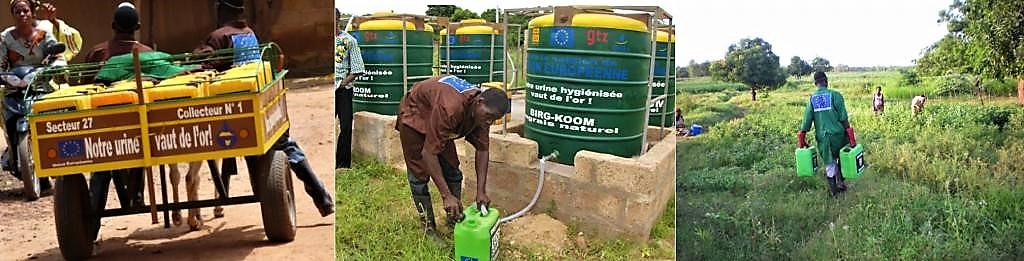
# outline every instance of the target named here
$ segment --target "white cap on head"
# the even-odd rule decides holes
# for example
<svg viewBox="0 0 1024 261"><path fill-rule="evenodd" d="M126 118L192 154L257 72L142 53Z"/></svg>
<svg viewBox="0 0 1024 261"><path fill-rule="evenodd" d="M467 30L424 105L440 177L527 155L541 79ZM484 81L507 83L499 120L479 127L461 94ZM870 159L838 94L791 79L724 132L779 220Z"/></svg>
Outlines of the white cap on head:
<svg viewBox="0 0 1024 261"><path fill-rule="evenodd" d="M128 2L122 2L116 7L119 8L124 7L128 7L133 9L137 9L136 8L132 3Z"/></svg>

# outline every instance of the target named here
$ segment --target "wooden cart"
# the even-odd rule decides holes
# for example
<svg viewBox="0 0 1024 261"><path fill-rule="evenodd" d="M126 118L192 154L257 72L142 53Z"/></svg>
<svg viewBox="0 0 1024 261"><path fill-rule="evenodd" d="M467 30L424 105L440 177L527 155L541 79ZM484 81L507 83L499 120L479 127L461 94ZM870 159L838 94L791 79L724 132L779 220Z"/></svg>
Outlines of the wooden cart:
<svg viewBox="0 0 1024 261"><path fill-rule="evenodd" d="M59 246L64 257L70 259L86 258L92 255L93 241L97 235L101 218L106 217L150 213L157 224L157 212L163 212L165 227L169 226L169 211L174 210L252 203L260 203L266 235L270 241L287 242L295 239L296 215L294 207L294 194L288 162L284 153L271 147L290 127L288 119L283 79L288 71L278 68L281 62L279 49L273 44L264 44L258 49L263 61L260 66L271 66L270 75L252 75L258 84L249 91L221 94L207 91L196 97L155 102L149 88L142 88L137 51L134 66L138 90L128 90L138 95L137 103L48 113L34 113L29 116L32 154L36 176L55 178L54 211ZM166 176L161 166L160 171L163 203L156 203L152 167L175 163L220 159L245 156L254 195L230 196L216 169L211 166L219 199L174 203L167 202ZM142 207L109 209L98 213L92 209L85 173L129 168L144 168L147 182L148 200ZM48 76L73 78L96 73L98 65L82 65L47 71ZM230 55L233 50L221 50L221 57L198 59L189 54L171 56L172 63L180 65L195 64Z"/></svg>

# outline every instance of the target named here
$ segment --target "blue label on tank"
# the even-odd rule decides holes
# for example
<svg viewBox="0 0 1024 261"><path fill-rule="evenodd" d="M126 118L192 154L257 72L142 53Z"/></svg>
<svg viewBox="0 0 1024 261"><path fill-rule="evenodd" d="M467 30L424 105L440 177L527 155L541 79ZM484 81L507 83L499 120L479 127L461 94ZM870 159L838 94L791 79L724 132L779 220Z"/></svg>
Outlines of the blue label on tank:
<svg viewBox="0 0 1024 261"><path fill-rule="evenodd" d="M477 89L476 86L458 77L450 75L451 76L445 76L438 80L440 82L446 84L450 86L458 92L463 93L469 90Z"/></svg>
<svg viewBox="0 0 1024 261"><path fill-rule="evenodd" d="M811 96L811 103L813 111L816 112L822 111L831 110L832 108L831 94L825 93L827 94L817 94Z"/></svg>
<svg viewBox="0 0 1024 261"><path fill-rule="evenodd" d="M544 75L572 78L599 80L605 80L624 81L629 80L629 72L614 59L606 57L594 56L552 55L536 53L529 54L527 63L528 71L539 72Z"/></svg>
<svg viewBox="0 0 1024 261"><path fill-rule="evenodd" d="M477 258L462 256L460 257L460 261L479 261L479 259Z"/></svg>
<svg viewBox="0 0 1024 261"><path fill-rule="evenodd" d="M234 51L234 64L237 65L258 61L260 60L260 51L257 37L251 33L245 34L236 34L231 36L232 44Z"/></svg>
<svg viewBox="0 0 1024 261"><path fill-rule="evenodd" d="M573 48L574 44L574 35L572 27L555 27L551 32L550 37L550 43L552 46L566 48Z"/></svg>

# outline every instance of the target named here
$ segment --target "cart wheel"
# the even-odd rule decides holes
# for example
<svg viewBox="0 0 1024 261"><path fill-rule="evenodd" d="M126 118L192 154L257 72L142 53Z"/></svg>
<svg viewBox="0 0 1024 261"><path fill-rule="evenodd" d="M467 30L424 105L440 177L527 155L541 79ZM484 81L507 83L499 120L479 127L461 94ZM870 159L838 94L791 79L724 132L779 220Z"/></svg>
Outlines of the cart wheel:
<svg viewBox="0 0 1024 261"><path fill-rule="evenodd" d="M98 229L98 217L94 212L91 205L89 192L85 178L82 174L75 174L56 178L54 198L54 213L59 247L64 258L70 260L86 259L92 255L93 245Z"/></svg>
<svg viewBox="0 0 1024 261"><path fill-rule="evenodd" d="M18 171L21 177L23 184L24 196L27 200L32 201L37 200L41 195L41 180L34 174L34 163L31 158L32 154L30 141L28 135L24 135L20 140L17 148L18 158L17 156ZM48 180L44 180L43 181L48 182Z"/></svg>
<svg viewBox="0 0 1024 261"><path fill-rule="evenodd" d="M296 229L296 214L294 204L294 192L287 158L283 152L273 150L259 158L256 176L261 176L261 188L258 196L260 200L263 222L266 235L271 242L289 242L294 240Z"/></svg>

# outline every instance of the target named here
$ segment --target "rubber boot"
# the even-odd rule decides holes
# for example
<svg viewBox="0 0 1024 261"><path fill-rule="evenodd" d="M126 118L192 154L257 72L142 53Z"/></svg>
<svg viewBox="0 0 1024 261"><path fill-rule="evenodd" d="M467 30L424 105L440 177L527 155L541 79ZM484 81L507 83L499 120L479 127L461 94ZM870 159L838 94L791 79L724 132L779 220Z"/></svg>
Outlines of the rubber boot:
<svg viewBox="0 0 1024 261"><path fill-rule="evenodd" d="M305 191L311 198L322 216L326 216L334 213L334 206L332 197L326 190L322 182L316 177L307 160L296 163L290 163L291 169L295 174L304 184Z"/></svg>
<svg viewBox="0 0 1024 261"><path fill-rule="evenodd" d="M414 203L419 214L419 219L424 231L424 233L427 238L440 246L446 246L445 241L440 236L437 230L434 216L433 207L431 202L431 198L428 194L427 196L413 196Z"/></svg>
<svg viewBox="0 0 1024 261"><path fill-rule="evenodd" d="M462 189L461 182L447 182L449 189L454 196L461 202ZM446 225L448 228L453 230L455 225L458 221L451 218L452 215L446 215ZM458 214L457 212L452 214Z"/></svg>
<svg viewBox="0 0 1024 261"><path fill-rule="evenodd" d="M837 175L837 188L838 188L840 192L844 192L847 190L847 186L845 182L845 178L841 174Z"/></svg>
<svg viewBox="0 0 1024 261"><path fill-rule="evenodd" d="M829 187L830 195L834 197L838 195L841 191L838 186L837 183L837 178L833 177L829 178L827 178Z"/></svg>

